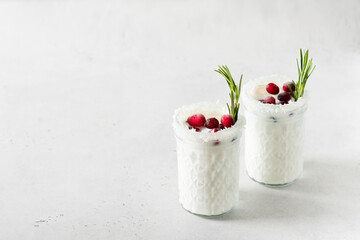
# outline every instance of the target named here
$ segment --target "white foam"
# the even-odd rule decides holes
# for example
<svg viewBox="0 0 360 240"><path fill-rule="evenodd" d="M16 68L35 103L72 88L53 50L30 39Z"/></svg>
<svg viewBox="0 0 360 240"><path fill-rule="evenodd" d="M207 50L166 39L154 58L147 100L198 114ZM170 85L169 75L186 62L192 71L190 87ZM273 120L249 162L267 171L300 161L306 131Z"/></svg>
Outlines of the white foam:
<svg viewBox="0 0 360 240"><path fill-rule="evenodd" d="M173 125L175 133L178 138L196 142L200 143L204 142L217 141L221 141L223 142L230 141L239 134L240 130L244 126L245 122L245 118L239 113L238 119L236 123L232 127L221 130L215 133L207 131L196 132L195 129L189 130L188 125L186 122L189 116L199 113L203 114L207 118L214 117L220 120L222 115L229 113L226 107L226 104L222 104L218 101L219 102L202 102L184 106L176 110L173 118Z"/></svg>
<svg viewBox="0 0 360 240"><path fill-rule="evenodd" d="M259 115L263 115L265 116L270 115L274 117L282 118L283 117L287 117L289 113L300 108L305 108L302 110L306 110L308 98L306 91L304 97L299 98L298 101L290 100L288 104L280 105L282 104L265 104L256 99L253 94L256 89L259 85L265 85L271 82L277 84L281 90L284 83L292 80L292 79L284 76L272 75L270 76L257 78L247 83L243 88L242 95L242 99L247 110L255 112ZM272 94L268 94L269 96Z"/></svg>

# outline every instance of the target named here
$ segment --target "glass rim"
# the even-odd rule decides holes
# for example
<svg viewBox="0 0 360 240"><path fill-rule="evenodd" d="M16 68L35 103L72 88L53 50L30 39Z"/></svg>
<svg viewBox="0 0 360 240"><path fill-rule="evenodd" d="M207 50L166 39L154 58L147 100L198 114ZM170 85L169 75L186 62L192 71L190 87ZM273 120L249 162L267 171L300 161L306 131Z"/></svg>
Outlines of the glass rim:
<svg viewBox="0 0 360 240"><path fill-rule="evenodd" d="M202 143L204 142L219 141L224 142L232 139L240 134L243 130L246 122L244 116L240 113L237 121L232 127L224 129L214 133L214 132L211 133L206 131L198 132L194 130L190 130L185 123L188 115L198 113L197 108L211 108L210 112L217 112L219 116L226 114L227 109L225 104L222 105L218 102L201 102L184 106L175 110L173 117L173 129L176 136L182 139L191 139L192 142L198 142ZM205 116L207 114L204 112Z"/></svg>

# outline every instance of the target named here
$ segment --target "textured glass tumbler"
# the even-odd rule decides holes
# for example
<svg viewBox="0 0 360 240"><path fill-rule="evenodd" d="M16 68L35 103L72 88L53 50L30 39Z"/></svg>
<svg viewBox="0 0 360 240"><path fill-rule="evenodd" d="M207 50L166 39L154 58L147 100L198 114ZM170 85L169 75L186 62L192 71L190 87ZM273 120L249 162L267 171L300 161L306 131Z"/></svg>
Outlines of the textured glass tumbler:
<svg viewBox="0 0 360 240"><path fill-rule="evenodd" d="M245 133L245 160L246 170L249 177L257 182L270 186L285 186L295 181L302 175L303 169L303 152L305 125L305 115L307 108L307 102L304 97L296 102L292 102L284 105L264 104L252 99L247 99L244 101L245 109L245 115L247 123ZM285 80L282 80L277 83L281 86ZM249 88L244 87L246 91L250 91ZM245 94L245 98L250 96Z"/></svg>
<svg viewBox="0 0 360 240"><path fill-rule="evenodd" d="M178 174L179 200L184 209L195 214L210 216L223 214L231 210L238 200L239 182L240 139L244 119L242 115L235 125L230 128L222 130L216 133L190 131L187 126L183 127L185 118L180 116L189 116L195 113L201 112L207 117L220 117L222 112L214 111L214 104L206 104L202 103L188 106L178 110L174 117L174 128L177 145ZM212 109L210 113L205 110ZM188 114L183 115L184 111Z"/></svg>

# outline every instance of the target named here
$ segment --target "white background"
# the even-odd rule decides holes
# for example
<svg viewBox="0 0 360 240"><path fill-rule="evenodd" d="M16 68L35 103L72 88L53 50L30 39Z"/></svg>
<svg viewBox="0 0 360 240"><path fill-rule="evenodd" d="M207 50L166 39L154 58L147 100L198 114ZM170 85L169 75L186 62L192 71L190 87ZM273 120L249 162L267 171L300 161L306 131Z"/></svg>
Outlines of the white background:
<svg viewBox="0 0 360 240"><path fill-rule="evenodd" d="M360 67L360 1L355 1L120 1L0 1L0 239L265 239L360 239L360 118L359 109ZM182 209L178 203L175 141L171 126L173 110L183 105L200 101L227 101L228 91L226 83L214 70L220 64L227 64L236 78L243 72L245 83L253 78L274 73L296 77L296 60L300 47L308 48L317 66L307 85L311 100L308 112L305 146L305 169L303 177L292 186L281 189L270 189L254 183L247 177L241 160L240 198L238 206L230 213L216 219L207 219L192 215Z"/></svg>

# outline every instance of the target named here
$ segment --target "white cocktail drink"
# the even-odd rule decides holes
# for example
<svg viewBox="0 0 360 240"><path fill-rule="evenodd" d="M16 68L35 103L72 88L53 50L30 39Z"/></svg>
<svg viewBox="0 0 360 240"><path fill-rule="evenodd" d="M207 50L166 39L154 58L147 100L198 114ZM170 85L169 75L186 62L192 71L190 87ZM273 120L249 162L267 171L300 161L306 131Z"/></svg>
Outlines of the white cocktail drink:
<svg viewBox="0 0 360 240"><path fill-rule="evenodd" d="M301 97L296 102L292 99L286 104L266 104L259 101L269 94L265 90L265 85L271 82L281 86L291 79L275 76L270 76L257 79L246 84L242 96L245 109L245 115L247 122L245 136L245 159L247 174L254 180L260 183L272 186L282 186L293 182L301 176L303 169L303 148L305 125L305 120L304 116L307 109L307 96Z"/></svg>
<svg viewBox="0 0 360 240"><path fill-rule="evenodd" d="M240 156L240 139L242 132L242 128L245 122L244 118L240 115L236 123L231 127L215 132L205 128L198 132L194 129L190 130L186 121L189 116L198 113L202 113L207 118L214 117L218 119L223 115L227 113L227 109L217 103L198 103L180 108L175 111L173 125L177 143L178 176L179 194L179 200L182 206L191 213L210 216L222 214L232 209L238 199L239 164Z"/></svg>

